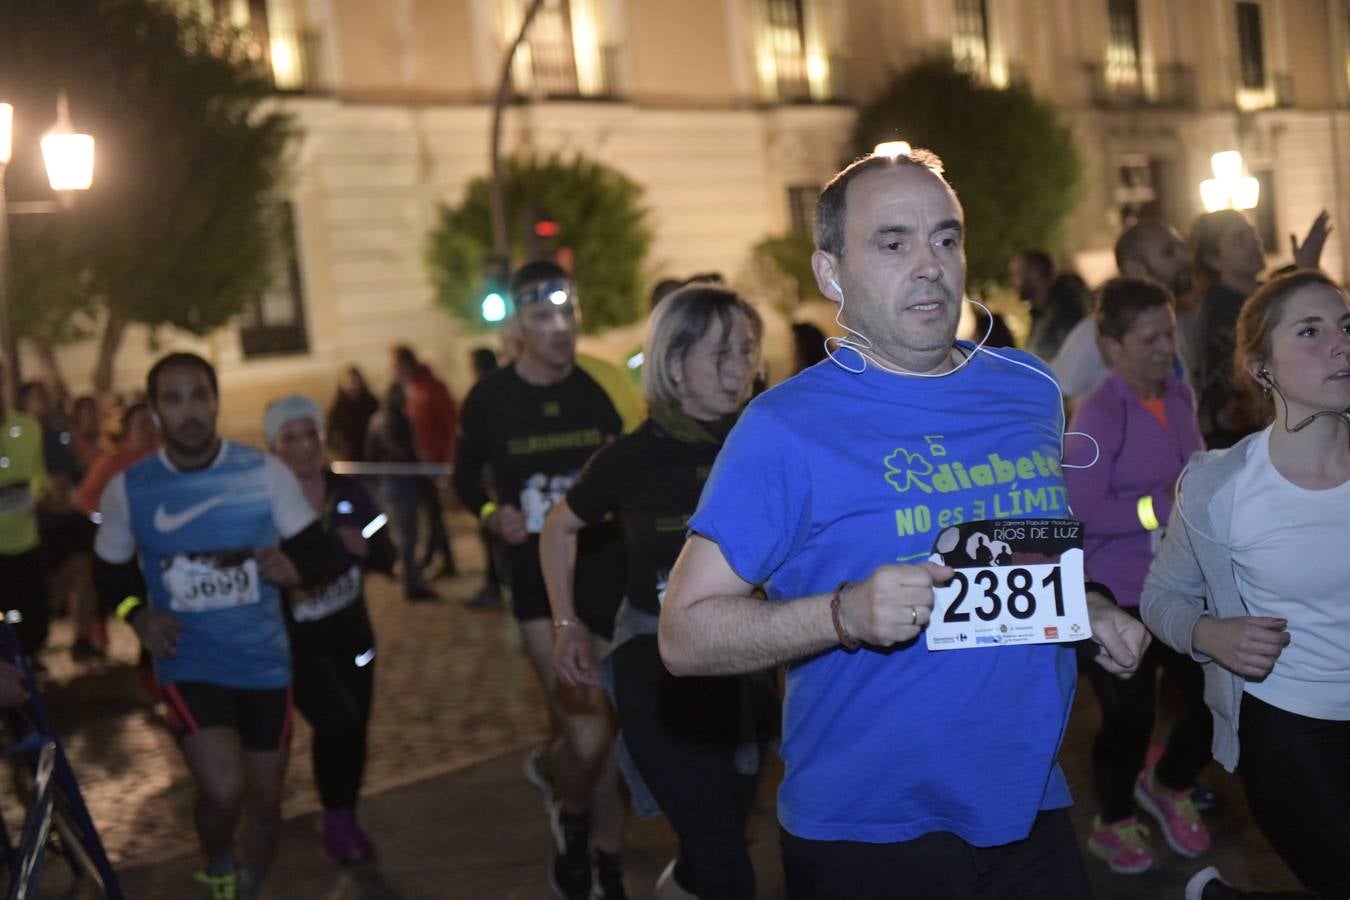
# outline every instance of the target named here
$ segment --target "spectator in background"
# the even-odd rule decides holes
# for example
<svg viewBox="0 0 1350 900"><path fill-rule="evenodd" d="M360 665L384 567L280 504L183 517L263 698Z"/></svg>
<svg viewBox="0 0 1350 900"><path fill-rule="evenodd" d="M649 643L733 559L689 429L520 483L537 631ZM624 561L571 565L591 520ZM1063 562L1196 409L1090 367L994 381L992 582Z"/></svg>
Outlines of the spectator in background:
<svg viewBox="0 0 1350 900"><path fill-rule="evenodd" d="M419 489L419 476L383 475L378 479L378 491L393 524L400 554L402 582L406 599L411 602L439 600L439 595L425 584L421 568L417 563ZM372 462L417 462L412 426L404 412L405 398L402 386L396 382L387 391L384 405L371 421L364 456Z"/></svg>
<svg viewBox="0 0 1350 900"><path fill-rule="evenodd" d="M99 511L99 503L104 489L112 477L152 453L159 444L159 431L148 405L142 401L129 406L123 413L121 424L113 449L103 451L93 462L75 494L75 505L84 513L91 516Z"/></svg>
<svg viewBox="0 0 1350 900"><path fill-rule="evenodd" d="M90 395L82 395L76 399L72 409L70 434L71 438L71 446L81 472L86 472L103 450L99 408L96 398Z"/></svg>
<svg viewBox="0 0 1350 900"><path fill-rule="evenodd" d="M1242 304L1259 286L1259 276L1265 267L1264 251L1259 235L1243 215L1235 210L1223 210L1198 216L1190 234L1196 272L1200 276L1203 296L1197 315L1195 364L1201 428L1210 449L1222 449L1260 428L1263 414L1248 398L1248 394L1235 389L1231 362L1234 353L1236 324ZM1296 269L1317 269L1321 253L1331 229L1325 209L1314 220L1302 244L1291 234L1290 242Z"/></svg>
<svg viewBox="0 0 1350 900"><path fill-rule="evenodd" d="M370 421L379 407L378 401L369 388L359 368L352 364L343 370L334 399L327 412L325 430L329 451L333 459L344 460L358 460L363 458Z"/></svg>
<svg viewBox="0 0 1350 900"><path fill-rule="evenodd" d="M1119 274L1126 277L1151 279L1168 288L1179 303L1191 290L1190 257L1183 239L1175 229L1161 222L1150 221L1131 226L1122 233L1115 244L1114 253ZM1051 364L1066 399L1071 405L1094 391L1111 373L1100 352L1096 316L1087 316L1073 328ZM1177 373L1185 375L1191 368L1194 327L1193 311L1177 309L1176 351L1183 362Z"/></svg>
<svg viewBox="0 0 1350 900"><path fill-rule="evenodd" d="M47 637L50 615L47 583L44 572L36 514L37 504L46 496L50 482L44 461L41 425L21 409L9 409L0 394L0 444L10 463L0 471L0 583L5 586L4 609L17 611L21 618L13 626L23 652L34 659Z"/></svg>
<svg viewBox="0 0 1350 900"><path fill-rule="evenodd" d="M95 525L74 506L74 490L83 475L83 469L74 451L71 433L64 426L63 417L46 384L30 380L19 389L19 406L41 425L43 457L50 481L48 495L38 510L37 520L42 550L42 566L48 581L48 595L55 610L69 610L76 634L71 653L77 660L102 656L106 651L106 637L98 634L96 600L91 572Z"/></svg>
<svg viewBox="0 0 1350 900"><path fill-rule="evenodd" d="M796 374L827 358L825 347L826 336L817 326L806 322L796 322L791 325L794 347L794 357L792 374Z"/></svg>
<svg viewBox="0 0 1350 900"><path fill-rule="evenodd" d="M1049 291L1055 277L1055 266L1049 255L1041 250L1025 250L1014 256L1009 266L1009 279L1010 285L1019 298L1029 305L1031 323L1026 349L1038 356L1053 344L1056 348L1061 341L1046 331L1050 323L1046 315L1049 310Z"/></svg>
<svg viewBox="0 0 1350 900"><path fill-rule="evenodd" d="M453 463L458 422L458 408L447 386L405 345L396 345L392 351L394 377L403 388L406 400L406 415L412 427L417 459L429 463ZM427 546L419 565L425 570L440 565L435 574L456 575L456 568L440 501L439 478L421 478L418 483L420 503L428 518Z"/></svg>

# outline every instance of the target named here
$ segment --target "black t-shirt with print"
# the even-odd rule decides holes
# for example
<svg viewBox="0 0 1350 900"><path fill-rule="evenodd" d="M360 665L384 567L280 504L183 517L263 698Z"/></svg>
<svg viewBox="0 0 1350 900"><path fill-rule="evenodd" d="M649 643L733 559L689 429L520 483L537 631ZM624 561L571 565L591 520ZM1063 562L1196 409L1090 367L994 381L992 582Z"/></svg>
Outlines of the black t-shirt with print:
<svg viewBox="0 0 1350 900"><path fill-rule="evenodd" d="M617 513L622 524L628 563L627 599L635 608L658 615L670 571L684 543L689 519L695 510L704 485L720 447L720 443L684 443L673 438L650 418L631 434L600 450L587 466L580 479L566 494L568 504L574 513L586 523L602 522L609 513Z"/></svg>
<svg viewBox="0 0 1350 900"><path fill-rule="evenodd" d="M517 506L525 516L530 539L511 550L512 588L517 610L530 610L523 618L547 615L547 602L538 561L538 534L553 503L568 491L595 450L622 434L622 420L605 390L578 366L558 384L542 386L526 383L511 365L484 377L469 393L462 406L454 479L455 488L465 506L474 513L491 498L501 505ZM624 575L622 544L616 522L606 522L584 529L578 536L576 587L578 612L594 627L606 615L587 615L587 610L607 609L610 621L622 594ZM492 495L487 494L483 467L490 466Z"/></svg>

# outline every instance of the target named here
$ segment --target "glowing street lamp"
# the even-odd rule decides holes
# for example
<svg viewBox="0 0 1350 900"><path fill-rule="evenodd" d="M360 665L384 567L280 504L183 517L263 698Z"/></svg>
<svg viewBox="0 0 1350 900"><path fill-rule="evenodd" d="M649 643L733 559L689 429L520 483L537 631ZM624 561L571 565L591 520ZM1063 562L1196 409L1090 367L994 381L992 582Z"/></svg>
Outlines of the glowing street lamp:
<svg viewBox="0 0 1350 900"><path fill-rule="evenodd" d="M1200 190L1202 202L1207 212L1213 212L1224 209L1248 210L1258 206L1261 183L1257 178L1243 175L1243 159L1239 150L1216 152L1211 158L1211 166L1215 177L1201 181Z"/></svg>
<svg viewBox="0 0 1350 900"><path fill-rule="evenodd" d="M70 121L67 97L62 91L58 98L58 115L56 123L46 132L40 142L51 188L56 192L82 190L88 190L92 184L94 160L94 139L91 135L75 133Z"/></svg>
<svg viewBox="0 0 1350 900"><path fill-rule="evenodd" d="M13 208L7 202L4 185L6 169L11 159L13 146L13 106L7 103L0 103L0 344L3 348L6 363L4 383L11 401L15 399L20 377L17 335L13 327L8 294L8 215L19 212L51 212L58 206L48 202L15 204ZM70 191L87 190L92 186L94 150L94 140L90 135L76 133L71 125L66 94L59 94L57 121L41 139L41 146L50 184L63 205L69 204Z"/></svg>

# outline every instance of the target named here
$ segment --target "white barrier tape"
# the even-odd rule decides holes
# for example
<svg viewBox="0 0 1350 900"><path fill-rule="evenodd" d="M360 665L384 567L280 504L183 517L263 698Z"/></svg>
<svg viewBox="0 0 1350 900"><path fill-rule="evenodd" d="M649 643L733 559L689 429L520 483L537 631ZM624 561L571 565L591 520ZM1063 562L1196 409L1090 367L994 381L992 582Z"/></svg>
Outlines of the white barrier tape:
<svg viewBox="0 0 1350 900"><path fill-rule="evenodd" d="M385 462L335 461L329 464L334 473L344 475L367 476L445 476L453 473L453 466L447 463L407 463Z"/></svg>

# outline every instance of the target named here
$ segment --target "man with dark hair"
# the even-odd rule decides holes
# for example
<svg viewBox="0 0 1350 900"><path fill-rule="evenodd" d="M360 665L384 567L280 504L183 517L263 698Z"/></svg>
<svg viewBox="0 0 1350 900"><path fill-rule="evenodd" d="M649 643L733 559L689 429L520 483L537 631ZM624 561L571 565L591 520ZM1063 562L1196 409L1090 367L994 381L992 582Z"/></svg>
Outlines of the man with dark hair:
<svg viewBox="0 0 1350 900"><path fill-rule="evenodd" d="M454 441L458 426L458 408L447 386L407 345L397 345L391 350L393 377L404 389L406 414L412 426L419 461L433 463L454 463ZM420 500L428 520L427 545L419 566L426 571L439 563L439 574L455 575L457 571L440 500L440 486L435 478L422 478L419 482Z"/></svg>
<svg viewBox="0 0 1350 900"><path fill-rule="evenodd" d="M795 898L868 898L1087 897L1091 892L1066 810L1072 799L1056 759L1077 683L1074 653L1068 643L1022 643L1016 634L1057 642L1088 632L1027 627L982 576L935 608L935 588L968 577L938 562L959 529L981 526L998 542L1004 521L1068 516L1060 460L1062 410L1051 374L1027 353L977 349L954 339L965 289L964 214L933 156L917 152L866 158L841 172L821 194L812 264L821 293L836 303L850 335L829 365L816 365L764 393L746 408L719 455L669 583L658 626L662 658L675 676L737 674L788 664L782 754L787 767L778 802L788 896ZM1094 586L1076 582L1073 604L1100 646L1098 663L1125 674L1138 662L1147 634ZM975 624L991 623L992 639L960 642L950 616L961 602L981 604ZM931 619L947 643L924 646Z"/></svg>
<svg viewBox="0 0 1350 900"><path fill-rule="evenodd" d="M1189 252L1181 235L1171 226L1159 221L1144 221L1127 228L1118 238L1113 250L1120 276L1155 280L1167 288L1180 304L1190 289L1191 275ZM1085 316L1068 334L1051 364L1066 399L1071 404L1091 393L1109 376L1111 370L1101 355L1095 316ZM1184 375L1189 360L1194 321L1191 311L1178 308L1177 314L1177 353L1182 362L1179 373Z"/></svg>
<svg viewBox="0 0 1350 900"><path fill-rule="evenodd" d="M513 608L549 706L563 727L562 749L554 757L561 803L554 808L558 841L550 874L555 891L566 900L589 898L592 887L591 846L594 842L601 893L610 900L624 896L619 858L623 820L612 756L612 715L601 691L560 691L552 664L554 632L562 628L588 631L596 660L605 657L626 576L622 537L616 522L584 529L579 536L575 577L578 618L553 620L539 562L539 534L551 505L576 481L585 462L597 449L623 432L623 419L603 385L578 363L576 345L581 311L572 279L555 263L539 260L520 267L511 278L510 292L523 346L519 359L483 378L465 397L453 484L466 509L477 512L492 534L508 545ZM541 786L547 783L536 753L527 760L527 776ZM491 468L491 493L484 485L484 467Z"/></svg>
<svg viewBox="0 0 1350 900"><path fill-rule="evenodd" d="M162 449L111 479L100 500L102 520L95 541L95 581L102 601L128 623L155 660L156 674L169 708L168 719L199 789L195 818L207 866L196 876L213 900L253 897L273 855L280 823L280 801L292 712L289 653L278 586L315 586L335 578L351 563L327 537L290 469L273 456L220 438L216 429L219 405L214 368L198 355L174 353L154 364L147 379L148 401L163 430ZM236 866L234 830L242 817L242 849Z"/></svg>

